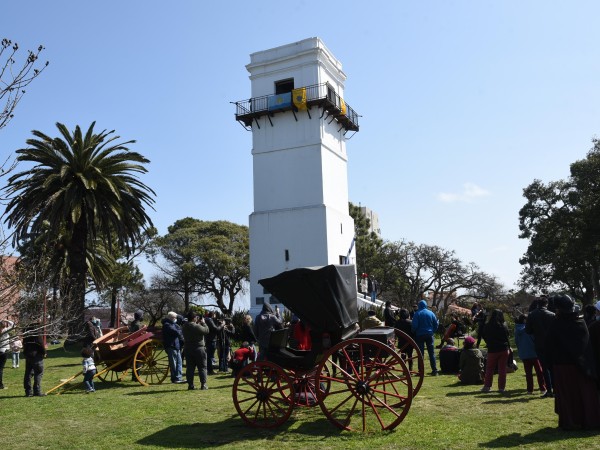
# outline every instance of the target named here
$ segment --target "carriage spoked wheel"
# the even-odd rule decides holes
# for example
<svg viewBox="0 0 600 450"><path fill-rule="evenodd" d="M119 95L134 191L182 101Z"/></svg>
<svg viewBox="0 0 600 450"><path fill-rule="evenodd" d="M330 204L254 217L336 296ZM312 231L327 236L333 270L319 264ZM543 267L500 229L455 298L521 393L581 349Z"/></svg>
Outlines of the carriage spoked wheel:
<svg viewBox="0 0 600 450"><path fill-rule="evenodd" d="M168 356L161 341L157 339L150 339L140 344L135 353L132 366L135 376L140 383L145 386L157 384L161 384L168 376L169 370Z"/></svg>
<svg viewBox="0 0 600 450"><path fill-rule="evenodd" d="M102 382L113 383L119 382L125 379L126 376L130 369L126 368L123 370L109 370L103 373L104 369L113 365L118 362L109 360L107 361L104 360L99 363L98 375L97 376Z"/></svg>
<svg viewBox="0 0 600 450"><path fill-rule="evenodd" d="M422 385L425 372L424 359L416 343L409 335L398 329L394 329L396 341L395 346L395 350L402 358L408 367L412 377L413 385L413 396L416 396Z"/></svg>
<svg viewBox="0 0 600 450"><path fill-rule="evenodd" d="M317 367L315 367L307 371L299 371L291 372L290 375L292 378L292 395L290 400L295 406L308 407L312 407L318 405L318 399L317 390L321 390L325 393L329 391L331 384L329 377L324 377L319 383L315 382L318 374ZM323 369L328 376L329 374L329 370L326 364Z"/></svg>
<svg viewBox="0 0 600 450"><path fill-rule="evenodd" d="M282 425L290 416L295 404L290 401L292 394L292 380L280 366L267 361L259 361L248 365L239 372L234 382L232 393L234 405L241 418L249 425L260 428L272 428Z"/></svg>
<svg viewBox="0 0 600 450"><path fill-rule="evenodd" d="M378 429L391 430L401 422L409 411L414 394L411 375L401 356L387 345L368 338L354 338L339 343L332 348L318 367L317 384L326 381L331 384L328 392L317 391L320 406L327 419L339 428L346 430L374 431Z"/></svg>

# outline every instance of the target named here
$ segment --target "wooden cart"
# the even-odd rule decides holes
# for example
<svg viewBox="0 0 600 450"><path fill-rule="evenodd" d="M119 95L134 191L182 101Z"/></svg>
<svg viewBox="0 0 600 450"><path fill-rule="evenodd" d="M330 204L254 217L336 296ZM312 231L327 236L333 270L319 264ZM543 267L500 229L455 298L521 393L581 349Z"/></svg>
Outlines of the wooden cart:
<svg viewBox="0 0 600 450"><path fill-rule="evenodd" d="M132 369L134 379L144 386L160 384L165 380L169 373L168 357L163 347L160 331L143 326L140 330L130 333L127 326L110 331L93 342L95 353L94 357L97 367L96 378L106 382L122 381ZM63 381L46 393L57 392L83 373L81 371L68 379Z"/></svg>

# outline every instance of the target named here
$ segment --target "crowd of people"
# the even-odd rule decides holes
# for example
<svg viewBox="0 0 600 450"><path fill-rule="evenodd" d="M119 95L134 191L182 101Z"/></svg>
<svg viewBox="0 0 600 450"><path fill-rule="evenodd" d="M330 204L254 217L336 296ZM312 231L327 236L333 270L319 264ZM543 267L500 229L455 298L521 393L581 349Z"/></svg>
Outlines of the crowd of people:
<svg viewBox="0 0 600 450"><path fill-rule="evenodd" d="M453 316L441 339L437 358L435 352L434 337L440 326L438 318L424 299L414 305L411 312L406 308L394 309L388 301L383 311L383 322L372 309L361 323L361 329L385 326L399 329L415 343L407 346L400 333L397 343L412 370L414 346L424 355L426 349L432 375L455 374L460 384L481 385L481 393L492 392L496 373L498 393L506 393L507 375L515 366L511 344L512 337L525 375L527 395L534 395L537 389L541 398L554 398L559 427L566 429L600 429L600 301L581 310L568 295L536 298L526 313L520 313L514 317L514 330L509 330L504 312L499 309L487 311L476 303L470 311L476 337L462 333L457 316ZM286 325L278 308L265 303L255 319L246 314L238 334L230 317L217 318L213 311L201 315L189 310L185 317L170 311L162 322L162 337L168 358L172 384L187 383L189 391L196 389L195 379L198 375L201 390L208 390L208 376L220 372L236 376L248 363L267 359L271 334L285 326L290 328L288 345L300 351L310 350L312 346L310 326L295 316ZM20 367L20 352L24 354L25 368L23 383L26 396L44 396L41 387L46 351L39 324L31 323L22 333L22 338L14 332L14 322L0 319L0 389L4 389L3 376L6 361L11 356L13 369ZM83 340L82 365L85 393L95 393L94 378L97 372L92 342L103 334L97 318L92 317L83 325L86 332ZM136 311L129 325L129 332L136 332L143 327L143 312ZM236 350L232 348L233 339L242 343ZM455 337L463 340L462 348L456 345ZM185 378L183 372L183 357L186 369Z"/></svg>
<svg viewBox="0 0 600 450"><path fill-rule="evenodd" d="M482 393L492 392L494 380L497 373L497 393L505 393L507 389L507 374L517 369L514 353L521 360L526 381L526 393L533 396L537 390L541 399L553 398L559 425L562 429L600 429L600 301L581 310L569 295L556 295L551 297L544 296L537 298L532 303L527 314L520 313L514 317L514 330L509 330L504 313L498 309L487 311L479 304L473 304L470 320L474 327L474 336L463 334L459 328L459 322L456 316L452 316L451 322L441 334L438 359L441 367L438 371L433 344L439 322L436 315L428 308L426 300L422 300L409 311L403 308L393 311L390 302L386 303L383 313L384 322L378 319L375 310L370 311L362 323L362 329L379 326L392 326L402 331L412 338L424 357L426 348L432 375L445 374L456 374L461 384L483 385L480 389ZM463 340L462 348L456 347L452 334ZM412 364L412 354L406 353L406 358ZM397 347L407 349L401 339ZM515 353L511 346L511 337L514 337Z"/></svg>

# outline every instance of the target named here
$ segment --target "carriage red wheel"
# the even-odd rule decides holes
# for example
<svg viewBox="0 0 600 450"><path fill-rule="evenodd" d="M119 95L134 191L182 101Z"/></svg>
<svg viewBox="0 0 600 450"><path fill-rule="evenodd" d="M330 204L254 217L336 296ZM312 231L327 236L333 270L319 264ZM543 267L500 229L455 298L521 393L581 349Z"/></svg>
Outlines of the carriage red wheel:
<svg viewBox="0 0 600 450"><path fill-rule="evenodd" d="M368 431L393 429L402 421L408 412L414 395L410 372L401 357L390 347L375 340L364 338L356 338L341 342L330 350L327 356L319 365L316 381L317 385L323 381L331 383L328 392L317 391L320 406L324 414L333 424L342 429Z"/></svg>
<svg viewBox="0 0 600 450"><path fill-rule="evenodd" d="M297 371L290 373L292 380L292 396L290 401L296 406L311 407L318 405L318 398L317 389L326 392L330 389L329 370L327 366L324 366L325 375L320 383L316 383L317 373L318 375L317 366L307 371Z"/></svg>
<svg viewBox="0 0 600 450"><path fill-rule="evenodd" d="M235 407L241 418L251 426L262 428L272 428L282 425L289 417L293 409L294 403L290 401L292 394L292 380L280 366L267 361L260 361L248 365L240 371L234 382L232 394Z"/></svg>
<svg viewBox="0 0 600 450"><path fill-rule="evenodd" d="M395 347L396 351L403 359L408 367L412 377L413 385L413 396L416 396L420 389L423 382L425 369L424 366L424 359L415 341L407 334L399 329L395 329L395 334L396 342Z"/></svg>

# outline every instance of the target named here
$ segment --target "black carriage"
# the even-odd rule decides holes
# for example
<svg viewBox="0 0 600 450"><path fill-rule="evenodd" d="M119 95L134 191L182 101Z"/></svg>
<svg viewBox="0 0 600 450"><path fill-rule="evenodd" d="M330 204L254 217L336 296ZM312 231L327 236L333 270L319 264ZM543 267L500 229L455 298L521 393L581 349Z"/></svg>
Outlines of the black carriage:
<svg viewBox="0 0 600 450"><path fill-rule="evenodd" d="M358 312L355 267L351 265L330 265L322 267L293 269L271 278L259 280L260 284L310 328L312 346L310 350L295 350L288 345L289 328L272 332L266 361L260 361L249 364L237 374L233 387L233 400L240 417L251 426L269 428L280 426L290 417L294 407L310 407L318 405L329 421L341 429L356 430L393 429L404 419L423 381L423 358L414 341L400 330L387 327L378 327L361 331L358 325Z"/></svg>

